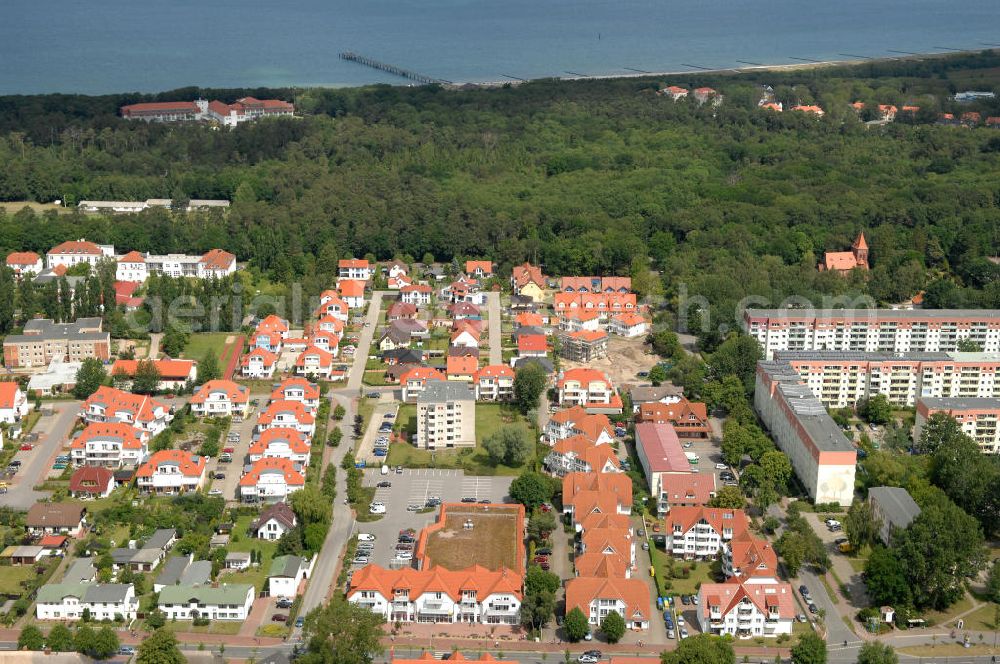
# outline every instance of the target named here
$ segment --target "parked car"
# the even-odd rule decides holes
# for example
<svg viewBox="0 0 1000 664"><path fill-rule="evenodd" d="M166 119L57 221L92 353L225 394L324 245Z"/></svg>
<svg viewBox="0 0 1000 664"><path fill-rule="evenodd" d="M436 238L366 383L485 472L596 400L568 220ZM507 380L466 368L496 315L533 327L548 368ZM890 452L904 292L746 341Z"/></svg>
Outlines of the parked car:
<svg viewBox="0 0 1000 664"><path fill-rule="evenodd" d="M133 646L123 645L119 647L118 654L120 655L129 657L136 654L136 650Z"/></svg>
<svg viewBox="0 0 1000 664"><path fill-rule="evenodd" d="M276 608L286 609L291 607L293 603L290 599L286 598L280 598L276 604Z"/></svg>
<svg viewBox="0 0 1000 664"><path fill-rule="evenodd" d="M26 443L21 445L19 449L22 451L30 451L33 449L33 445L29 443Z"/></svg>
<svg viewBox="0 0 1000 664"><path fill-rule="evenodd" d="M548 556L544 555L536 555L534 559L533 558L533 562L538 563L547 562L548 560Z"/></svg>
<svg viewBox="0 0 1000 664"><path fill-rule="evenodd" d="M486 498L479 500L479 504L491 504L492 502L490 499Z"/></svg>
<svg viewBox="0 0 1000 664"><path fill-rule="evenodd" d="M271 619L272 621L277 622L286 622L288 618L289 617L285 614L274 614Z"/></svg>
<svg viewBox="0 0 1000 664"><path fill-rule="evenodd" d="M721 470L727 470L728 468L727 464L721 463L716 463L714 468Z"/></svg>
<svg viewBox="0 0 1000 664"><path fill-rule="evenodd" d="M548 547L543 547L536 550L536 554L538 555L542 555L546 556L551 555L552 551L552 549Z"/></svg>
<svg viewBox="0 0 1000 664"><path fill-rule="evenodd" d="M598 657L585 653L580 655L577 661L581 664L596 664L600 661Z"/></svg>
<svg viewBox="0 0 1000 664"><path fill-rule="evenodd" d="M397 465L395 471L396 474L403 474L403 468L401 465Z"/></svg>
<svg viewBox="0 0 1000 664"><path fill-rule="evenodd" d="M689 636L688 632L685 627L681 626L679 630L679 635L680 639L684 639L688 637Z"/></svg>
<svg viewBox="0 0 1000 664"><path fill-rule="evenodd" d="M366 394L366 398L378 399L381 397L381 393L377 391L373 391Z"/></svg>
<svg viewBox="0 0 1000 664"><path fill-rule="evenodd" d="M818 608L815 603L809 602L808 607L809 611L813 614L817 614L818 612Z"/></svg>
<svg viewBox="0 0 1000 664"><path fill-rule="evenodd" d="M300 616L296 619L295 624L295 628L299 628L303 627L304 623L304 616Z"/></svg>
<svg viewBox="0 0 1000 664"><path fill-rule="evenodd" d="M376 448L373 453L375 457L383 457L387 456L387 450L384 448Z"/></svg>
<svg viewBox="0 0 1000 664"><path fill-rule="evenodd" d="M463 497L461 500L462 503L476 503L477 499L474 497Z"/></svg>
<svg viewBox="0 0 1000 664"><path fill-rule="evenodd" d="M386 514L386 508L385 504L381 502L376 501L371 503L369 507L371 514Z"/></svg>
<svg viewBox="0 0 1000 664"><path fill-rule="evenodd" d="M376 484L377 488L388 488L392 486L392 483L389 481L381 481Z"/></svg>
<svg viewBox="0 0 1000 664"><path fill-rule="evenodd" d="M684 605L690 605L690 600L688 596L686 595L681 595L681 600Z"/></svg>
<svg viewBox="0 0 1000 664"><path fill-rule="evenodd" d="M675 633L673 628L672 628L667 627L667 637L672 640L675 639Z"/></svg>
<svg viewBox="0 0 1000 664"><path fill-rule="evenodd" d="M216 480L224 480L225 478L225 474L221 472L215 472L213 475L213 479Z"/></svg>

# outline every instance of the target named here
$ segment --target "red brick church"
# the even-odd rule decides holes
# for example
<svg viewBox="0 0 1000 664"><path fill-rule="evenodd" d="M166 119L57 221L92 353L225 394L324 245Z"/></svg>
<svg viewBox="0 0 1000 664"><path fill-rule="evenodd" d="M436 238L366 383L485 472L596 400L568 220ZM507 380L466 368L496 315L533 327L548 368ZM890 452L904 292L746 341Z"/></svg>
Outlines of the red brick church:
<svg viewBox="0 0 1000 664"><path fill-rule="evenodd" d="M869 270L868 257L868 246L863 233L861 231L852 245L851 251L837 252L826 252L823 260L818 267L819 271L835 271L845 274L856 268L864 270Z"/></svg>

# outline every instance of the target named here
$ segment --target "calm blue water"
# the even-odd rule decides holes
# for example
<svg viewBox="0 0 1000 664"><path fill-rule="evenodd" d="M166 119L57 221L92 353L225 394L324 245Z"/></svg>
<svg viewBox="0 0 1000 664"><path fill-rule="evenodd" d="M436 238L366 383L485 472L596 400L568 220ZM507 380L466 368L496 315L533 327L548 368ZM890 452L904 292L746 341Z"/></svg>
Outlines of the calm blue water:
<svg viewBox="0 0 1000 664"><path fill-rule="evenodd" d="M683 71L688 63L712 68L736 66L738 60L765 63L794 63L790 56L818 59L843 59L842 53L885 57L890 49L919 52L940 51L935 47L982 48L984 42L1000 42L1000 1L991 0L531 0L0 0L0 93L156 91L189 85L228 87L304 85L348 85L404 81L337 58L339 51L349 50L454 82L502 80L502 74L525 78L563 75L566 70L590 75L628 73L628 67L650 71Z"/></svg>

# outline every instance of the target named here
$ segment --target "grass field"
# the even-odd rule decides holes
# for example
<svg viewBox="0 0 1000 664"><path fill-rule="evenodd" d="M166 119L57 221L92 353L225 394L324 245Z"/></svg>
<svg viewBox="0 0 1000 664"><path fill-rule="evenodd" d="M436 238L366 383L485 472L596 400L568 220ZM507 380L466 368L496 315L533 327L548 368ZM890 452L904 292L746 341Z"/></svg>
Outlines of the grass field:
<svg viewBox="0 0 1000 664"><path fill-rule="evenodd" d="M444 527L434 531L428 537L426 555L432 560L424 566L440 565L448 569L457 570L467 568L472 561L494 571L502 566L517 570L520 538L517 528L516 510L491 506L448 507ZM474 528L466 529L464 524L470 520Z"/></svg>
<svg viewBox="0 0 1000 664"><path fill-rule="evenodd" d="M195 360L201 360L207 352L213 352L219 360L220 368L224 368L224 360L223 356L226 345L226 339L231 336L236 336L230 333L197 333L191 334L188 342L183 351L183 357Z"/></svg>
<svg viewBox="0 0 1000 664"><path fill-rule="evenodd" d="M54 210L60 213L70 213L74 211L72 208L66 208L49 203L39 203L27 201L16 201L14 202L0 202L0 208L3 208L7 213L12 214L20 211L25 207L29 207L37 213Z"/></svg>
<svg viewBox="0 0 1000 664"><path fill-rule="evenodd" d="M33 565L22 565L18 566L5 566L0 569L0 594L18 595L23 594L24 590L21 585L22 582L36 577L35 569Z"/></svg>

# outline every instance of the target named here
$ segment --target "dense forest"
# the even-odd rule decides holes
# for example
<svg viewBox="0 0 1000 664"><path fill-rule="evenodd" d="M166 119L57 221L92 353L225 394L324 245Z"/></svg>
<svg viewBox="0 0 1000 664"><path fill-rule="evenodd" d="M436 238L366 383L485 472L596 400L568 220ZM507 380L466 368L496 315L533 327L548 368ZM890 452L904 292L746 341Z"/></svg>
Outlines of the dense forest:
<svg viewBox="0 0 1000 664"><path fill-rule="evenodd" d="M550 274L637 273L649 265L662 272L667 308L676 307L679 292L705 297L714 322L732 324L737 300L751 294L774 304L789 296L869 295L879 302L899 302L925 289L927 306L1000 307L1000 267L988 260L1000 253L1000 129L936 126L939 112L979 111L984 116L1000 116L997 100L959 106L949 98L959 89L1000 90L1000 52L875 63L862 66L678 77L669 80L541 81L500 88L459 90L379 86L354 89L258 90L180 90L156 96L161 99L231 98L247 94L293 99L304 117L255 123L228 132L201 125L150 125L118 119L118 105L154 98L135 95L92 97L58 95L0 98L0 201L63 201L70 207L81 199L228 198L234 202L229 213L173 214L162 210L109 218L61 211L0 213L0 250L46 250L63 240L82 237L142 252L200 252L216 246L227 249L275 281L327 281L336 257L372 254L377 259L491 257L505 268L529 258ZM861 229L869 240L872 272L846 278L815 270L824 250L846 250ZM917 116L882 126L867 126L848 105L855 102L920 105ZM725 96L719 107L655 94L664 84L710 85ZM759 110L763 84L780 102L821 104L825 117Z"/></svg>

